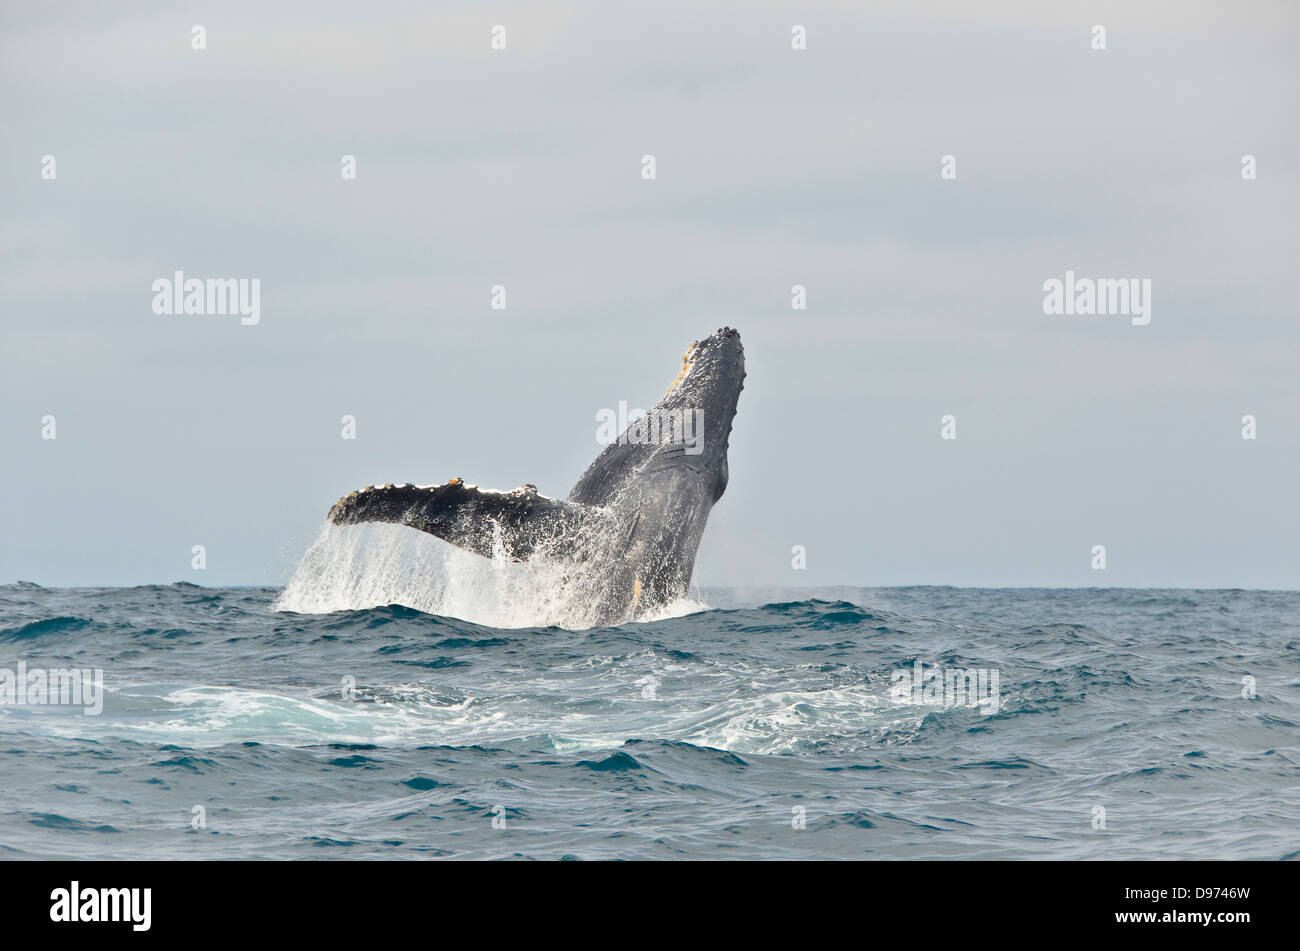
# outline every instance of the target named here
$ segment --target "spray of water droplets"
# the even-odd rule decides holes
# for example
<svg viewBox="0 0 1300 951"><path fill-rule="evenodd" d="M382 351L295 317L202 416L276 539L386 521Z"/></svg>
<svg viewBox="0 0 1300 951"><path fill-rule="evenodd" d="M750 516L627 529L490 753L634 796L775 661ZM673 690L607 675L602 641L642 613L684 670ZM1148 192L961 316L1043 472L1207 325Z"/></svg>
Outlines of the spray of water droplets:
<svg viewBox="0 0 1300 951"><path fill-rule="evenodd" d="M598 587L608 582L596 567L598 560L583 566L542 553L524 562L513 562L499 548L491 559L461 550L433 536L400 526L384 524L336 526L327 523L305 555L276 603L276 610L313 614L399 604L430 613L500 628L557 626L577 630L598 625ZM681 599L637 620L650 621L708 609L706 604L690 599Z"/></svg>

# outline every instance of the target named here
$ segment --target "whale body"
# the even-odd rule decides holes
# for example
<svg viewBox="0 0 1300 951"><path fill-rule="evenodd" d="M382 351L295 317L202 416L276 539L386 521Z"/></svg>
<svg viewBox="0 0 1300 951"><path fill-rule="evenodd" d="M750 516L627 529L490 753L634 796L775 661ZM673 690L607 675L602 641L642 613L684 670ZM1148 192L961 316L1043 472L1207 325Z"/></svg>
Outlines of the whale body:
<svg viewBox="0 0 1300 951"><path fill-rule="evenodd" d="M739 395L745 377L743 349L738 331L725 327L687 348L679 375L654 407L628 425L593 461L564 500L546 496L530 483L508 491L484 489L456 477L441 485L390 484L353 491L333 505L328 519L336 525L381 522L410 526L480 556L520 562L541 559L559 567L570 595L588 600L595 624L612 624L649 616L687 594L698 548L712 506L721 498L729 480L727 452Z"/></svg>

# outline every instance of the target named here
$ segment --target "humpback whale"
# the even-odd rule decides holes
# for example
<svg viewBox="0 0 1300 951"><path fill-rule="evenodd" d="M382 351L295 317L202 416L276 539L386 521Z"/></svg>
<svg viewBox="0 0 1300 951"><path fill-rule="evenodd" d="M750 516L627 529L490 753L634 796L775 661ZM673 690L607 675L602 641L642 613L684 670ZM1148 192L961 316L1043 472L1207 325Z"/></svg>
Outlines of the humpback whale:
<svg viewBox="0 0 1300 951"><path fill-rule="evenodd" d="M559 567L566 589L591 605L595 624L613 624L649 616L687 594L697 551L711 509L725 491L729 476L726 452L745 375L743 349L738 331L725 327L688 347L680 373L653 409L631 422L593 461L564 500L546 496L530 483L508 491L483 489L458 477L440 485L394 484L367 487L344 496L330 510L329 521L337 526L380 521L415 528L482 557L521 562L543 559Z"/></svg>

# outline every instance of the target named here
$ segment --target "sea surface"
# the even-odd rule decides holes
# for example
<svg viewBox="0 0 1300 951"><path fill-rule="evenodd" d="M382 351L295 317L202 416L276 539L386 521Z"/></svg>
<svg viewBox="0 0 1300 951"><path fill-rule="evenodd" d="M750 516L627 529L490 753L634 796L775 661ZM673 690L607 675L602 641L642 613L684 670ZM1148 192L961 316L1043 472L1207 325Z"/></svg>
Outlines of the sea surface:
<svg viewBox="0 0 1300 951"><path fill-rule="evenodd" d="M394 605L310 614L276 609L279 589L180 585L54 590L27 583L0 587L0 669L102 669L102 711L31 702L0 705L0 855L7 858L318 859L726 859L1135 858L1294 859L1300 856L1300 593L1236 590L867 588L702 590L692 613L610 628L496 627ZM974 705L909 689L919 668L997 673L997 702Z"/></svg>

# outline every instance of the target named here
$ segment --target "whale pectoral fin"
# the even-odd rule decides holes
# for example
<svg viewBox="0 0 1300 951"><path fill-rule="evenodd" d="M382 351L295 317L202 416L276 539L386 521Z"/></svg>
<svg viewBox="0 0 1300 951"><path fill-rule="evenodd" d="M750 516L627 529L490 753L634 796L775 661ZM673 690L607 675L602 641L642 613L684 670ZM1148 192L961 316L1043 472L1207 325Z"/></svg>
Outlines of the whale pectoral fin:
<svg viewBox="0 0 1300 951"><path fill-rule="evenodd" d="M540 495L534 486L526 485L507 492L481 489L456 478L445 484L434 486L402 485L371 486L341 498L331 509L328 521L339 525L375 522L401 524L429 533L461 548L489 558L500 552L514 560L525 560L540 550L563 555L588 516L586 506Z"/></svg>

